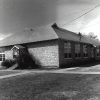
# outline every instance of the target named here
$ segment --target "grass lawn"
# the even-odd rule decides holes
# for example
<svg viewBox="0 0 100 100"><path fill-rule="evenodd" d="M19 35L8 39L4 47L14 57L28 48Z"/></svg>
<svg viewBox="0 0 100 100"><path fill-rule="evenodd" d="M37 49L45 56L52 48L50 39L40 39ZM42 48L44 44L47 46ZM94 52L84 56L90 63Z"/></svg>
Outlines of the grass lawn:
<svg viewBox="0 0 100 100"><path fill-rule="evenodd" d="M1 79L0 82L0 100L100 100L100 75L89 75L73 74L55 73L47 73L37 74L32 73L28 74L14 77L7 78L5 79Z"/></svg>

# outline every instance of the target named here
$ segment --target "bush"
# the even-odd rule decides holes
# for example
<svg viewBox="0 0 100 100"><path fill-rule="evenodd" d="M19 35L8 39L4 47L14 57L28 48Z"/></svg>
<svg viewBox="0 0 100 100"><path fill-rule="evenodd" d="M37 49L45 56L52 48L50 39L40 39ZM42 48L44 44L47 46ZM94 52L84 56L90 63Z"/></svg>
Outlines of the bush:
<svg viewBox="0 0 100 100"><path fill-rule="evenodd" d="M16 62L15 61L10 59L7 59L1 63L1 66L6 66L4 67L8 68L15 64Z"/></svg>

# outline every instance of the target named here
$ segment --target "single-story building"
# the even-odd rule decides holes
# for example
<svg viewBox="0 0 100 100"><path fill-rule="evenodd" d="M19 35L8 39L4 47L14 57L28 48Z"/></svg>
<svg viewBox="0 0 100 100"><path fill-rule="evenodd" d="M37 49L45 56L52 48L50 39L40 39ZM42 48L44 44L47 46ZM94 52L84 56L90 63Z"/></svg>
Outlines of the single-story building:
<svg viewBox="0 0 100 100"><path fill-rule="evenodd" d="M58 67L63 66L69 64L73 62L79 62L79 60L81 61L88 60L97 56L99 57L100 55L100 42L95 40L93 40L81 35L80 33L78 34L75 33L62 28L58 27L56 23L52 24L54 25L48 25L44 27L40 27L36 29L33 30L33 29L29 31L25 31L21 33L11 35L11 36L4 39L5 40L0 41L0 60L3 61L6 59L13 59L17 56L20 55L20 51L24 51L26 48L30 54L34 56L37 61L39 61L41 66L46 67ZM96 53L93 51L95 51L95 47L98 48Z"/></svg>

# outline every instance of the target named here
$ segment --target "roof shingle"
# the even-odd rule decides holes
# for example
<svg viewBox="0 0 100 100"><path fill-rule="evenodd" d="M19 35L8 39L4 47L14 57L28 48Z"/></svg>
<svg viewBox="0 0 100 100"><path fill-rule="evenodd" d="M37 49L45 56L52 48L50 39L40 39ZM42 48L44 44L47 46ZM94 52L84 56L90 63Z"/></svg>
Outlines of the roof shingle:
<svg viewBox="0 0 100 100"><path fill-rule="evenodd" d="M78 41L80 42L92 44L98 46L96 45L100 45L100 42L96 40L91 39L84 36L81 36L81 40L79 35L75 33L59 27L55 25L53 26L49 25L37 28L37 29L31 31L27 31L23 32L25 31L15 34L11 35L13 36L8 37L5 39L1 41L0 42L0 47L5 46L13 45L18 44L28 43L33 42L43 41L48 40L57 39L59 38L67 40Z"/></svg>

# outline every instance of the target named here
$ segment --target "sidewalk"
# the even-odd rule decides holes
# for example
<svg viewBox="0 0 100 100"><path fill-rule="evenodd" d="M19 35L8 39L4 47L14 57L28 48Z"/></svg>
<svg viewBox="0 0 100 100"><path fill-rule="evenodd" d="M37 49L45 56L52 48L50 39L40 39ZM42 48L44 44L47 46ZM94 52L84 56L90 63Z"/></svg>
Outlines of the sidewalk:
<svg viewBox="0 0 100 100"><path fill-rule="evenodd" d="M38 74L43 73L60 73L73 74L100 74L100 65L94 65L96 66L86 67L82 67L68 68L63 69L51 70L41 70L37 69L29 70L9 70L11 69L7 70L0 70L1 74L0 79L12 77L19 75L29 74L33 74L40 73ZM2 73L5 72L5 73L3 76ZM6 73L7 71L8 73L9 74Z"/></svg>
<svg viewBox="0 0 100 100"><path fill-rule="evenodd" d="M8 75L4 75L0 76L0 80L1 79L12 77L20 75L24 75L25 74L30 73L30 71L22 71L24 72L14 73Z"/></svg>

